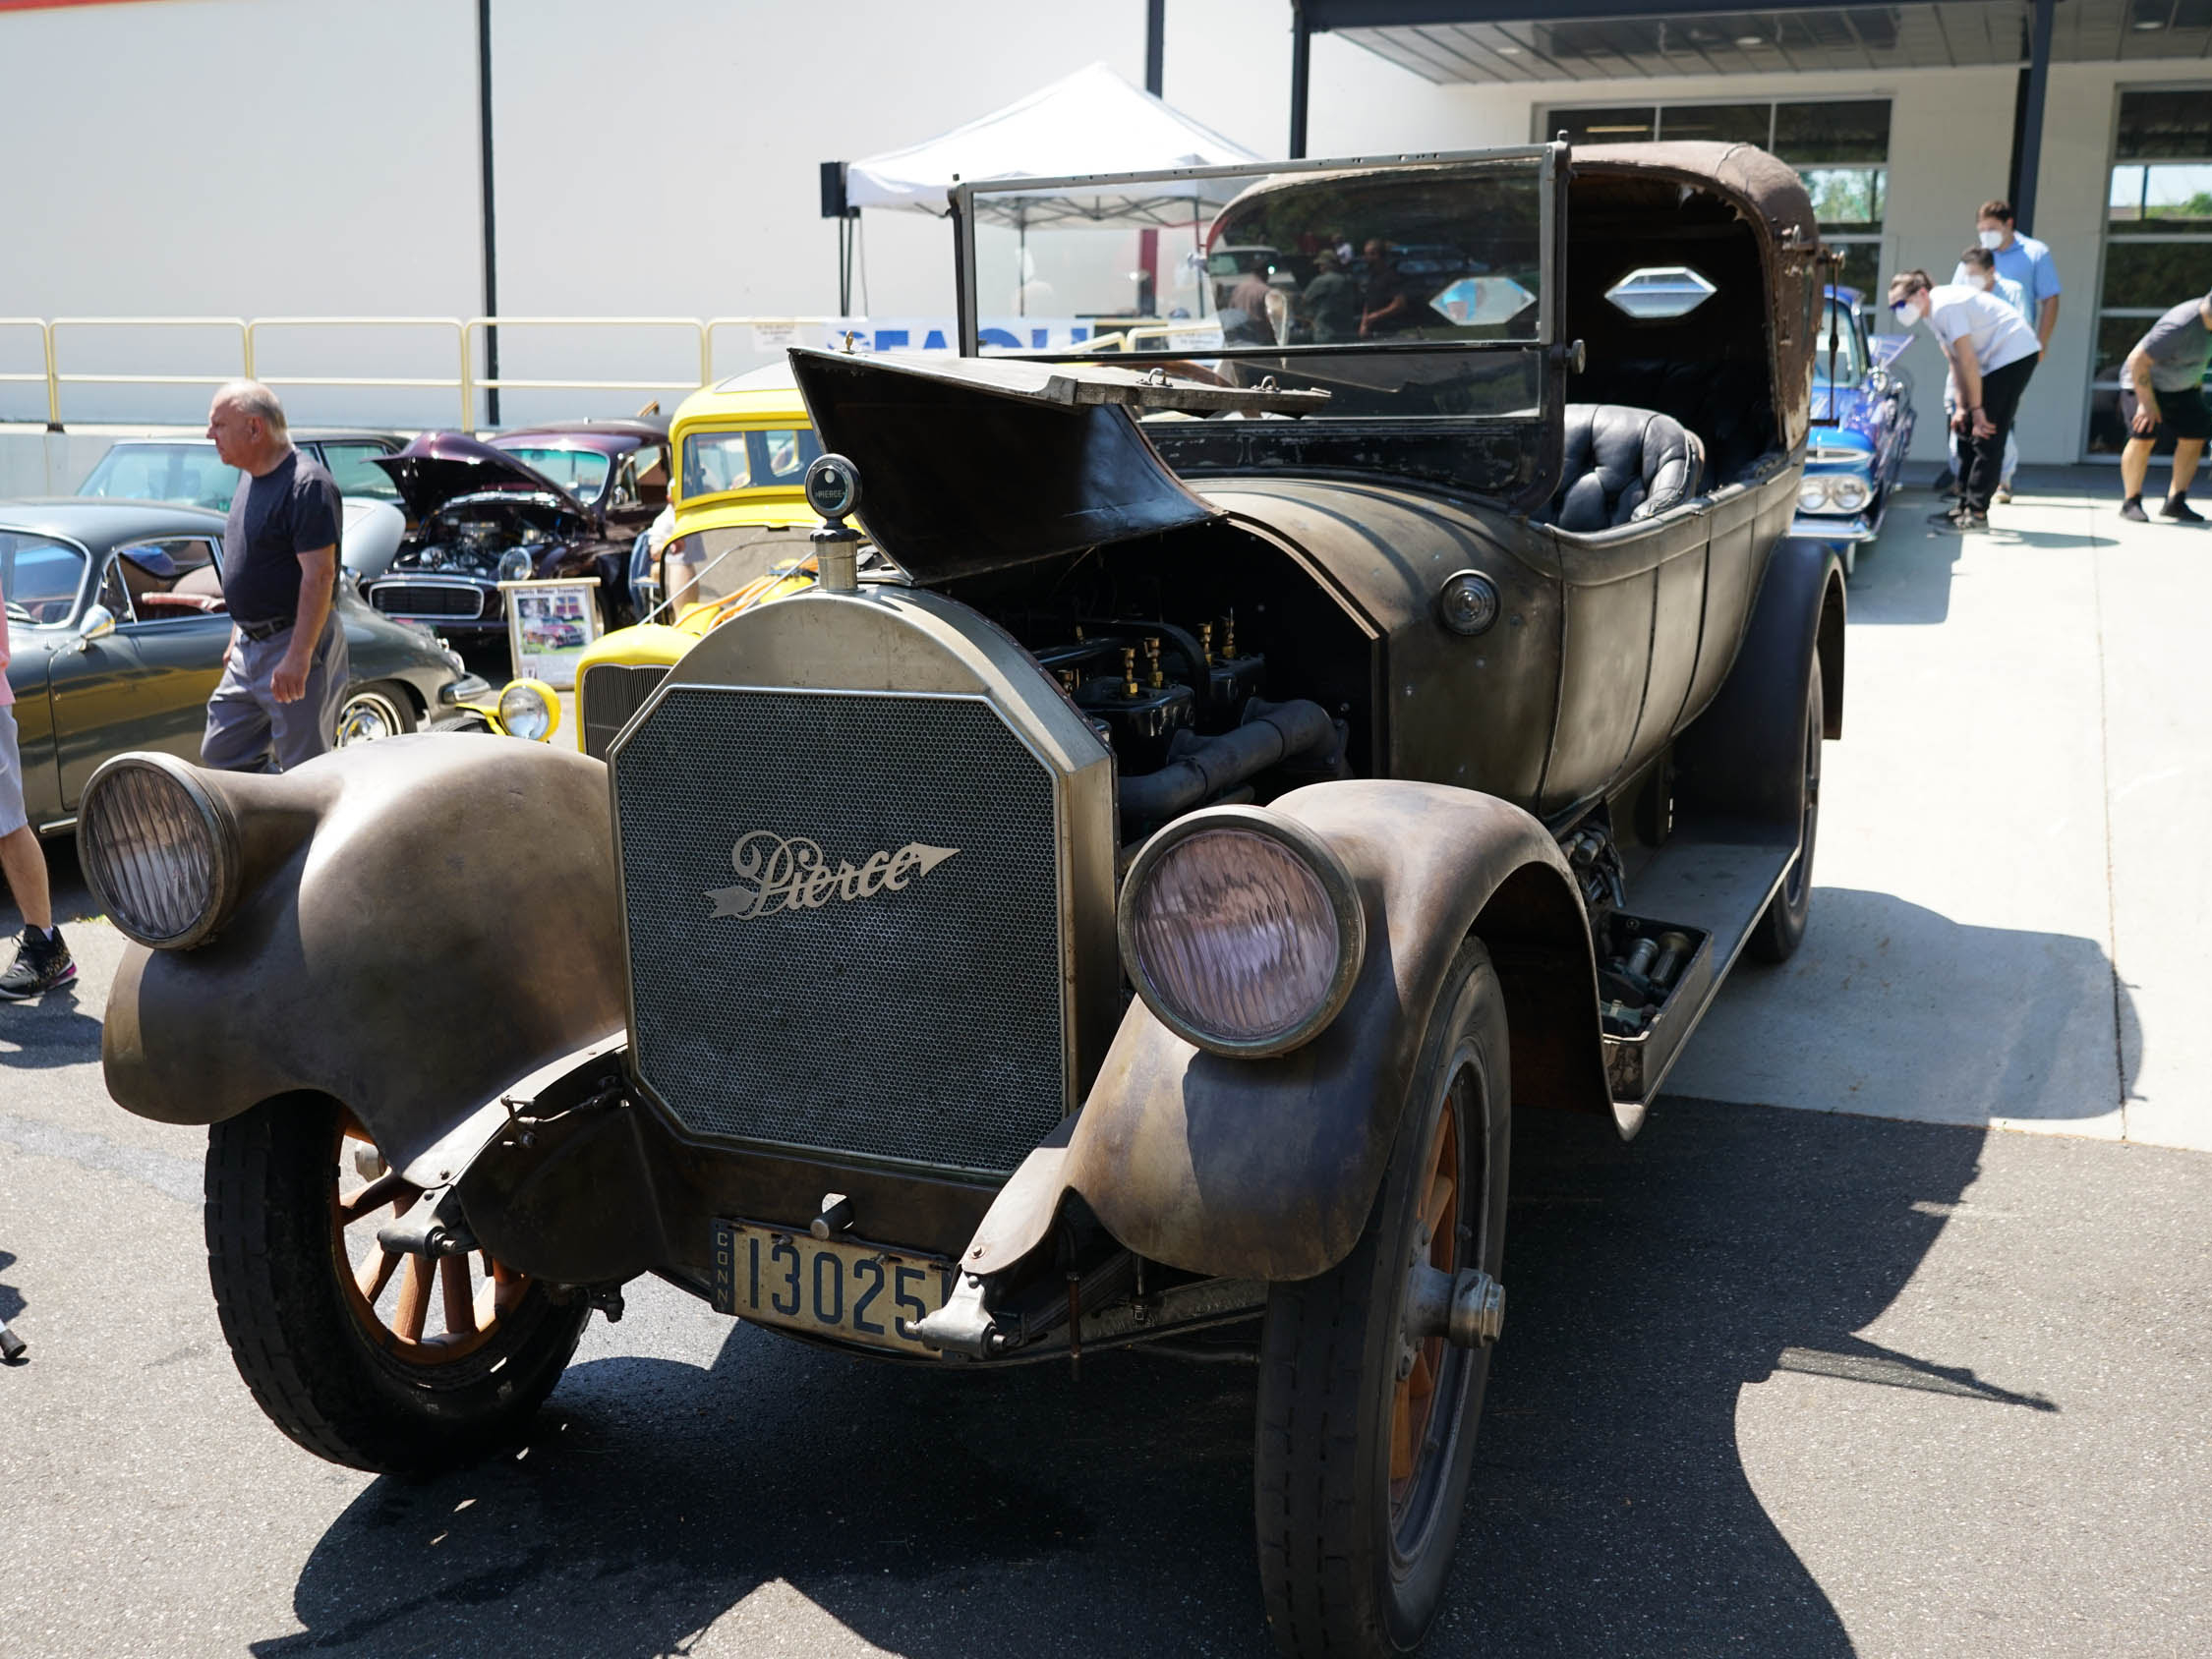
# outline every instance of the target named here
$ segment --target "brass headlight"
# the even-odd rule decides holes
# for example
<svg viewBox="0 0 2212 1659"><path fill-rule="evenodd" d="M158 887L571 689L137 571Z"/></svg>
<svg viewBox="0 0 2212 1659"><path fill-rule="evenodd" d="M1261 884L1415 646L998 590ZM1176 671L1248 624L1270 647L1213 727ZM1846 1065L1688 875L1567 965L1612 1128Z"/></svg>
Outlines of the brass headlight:
<svg viewBox="0 0 2212 1659"><path fill-rule="evenodd" d="M152 948L186 949L206 941L225 918L239 890L240 865L237 829L226 807L183 762L158 754L132 753L106 761L87 782L80 805L77 834L82 868L100 906L126 936Z"/></svg>
<svg viewBox="0 0 2212 1659"><path fill-rule="evenodd" d="M1129 871L1120 904L1119 931L1123 963L1139 996L1164 1025L1202 1049L1236 1058L1261 1058L1291 1051L1315 1036L1342 1010L1365 955L1365 915L1349 874L1326 843L1299 822L1260 809L1223 806L1194 813L1167 827L1145 844Z"/></svg>

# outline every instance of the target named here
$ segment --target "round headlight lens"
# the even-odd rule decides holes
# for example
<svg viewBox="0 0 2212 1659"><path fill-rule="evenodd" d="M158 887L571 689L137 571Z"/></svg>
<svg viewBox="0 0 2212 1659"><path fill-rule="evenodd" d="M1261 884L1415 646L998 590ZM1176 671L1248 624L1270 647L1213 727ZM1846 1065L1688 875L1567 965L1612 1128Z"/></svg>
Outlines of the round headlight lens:
<svg viewBox="0 0 2212 1659"><path fill-rule="evenodd" d="M1828 486L1830 499L1835 509L1844 512L1856 512L1866 505L1871 495L1871 490L1867 481L1855 474L1833 476Z"/></svg>
<svg viewBox="0 0 2212 1659"><path fill-rule="evenodd" d="M508 734L529 741L546 741L558 726L560 715L557 693L543 682L532 679L519 679L510 682L501 692L498 707L500 720Z"/></svg>
<svg viewBox="0 0 2212 1659"><path fill-rule="evenodd" d="M497 578L501 581L522 581L530 579L534 575L535 566L531 554L526 548L514 547L502 554L497 565Z"/></svg>
<svg viewBox="0 0 2212 1659"><path fill-rule="evenodd" d="M82 868L102 908L126 936L152 948L188 948L207 939L225 914L237 885L236 836L227 812L183 763L161 756L135 754L110 759L87 782L80 805L78 838Z"/></svg>
<svg viewBox="0 0 2212 1659"><path fill-rule="evenodd" d="M1193 815L1155 835L1130 870L1119 924L1125 966L1143 1001L1170 1029L1211 1053L1253 1058L1289 1052L1317 1034L1340 1010L1357 976L1364 949L1364 914L1348 875L1325 843L1296 822L1253 808L1223 808Z"/></svg>
<svg viewBox="0 0 2212 1659"><path fill-rule="evenodd" d="M1801 511L1818 512L1826 510L1830 503L1830 491L1829 481L1824 475L1806 475L1801 482L1798 496L1798 506Z"/></svg>

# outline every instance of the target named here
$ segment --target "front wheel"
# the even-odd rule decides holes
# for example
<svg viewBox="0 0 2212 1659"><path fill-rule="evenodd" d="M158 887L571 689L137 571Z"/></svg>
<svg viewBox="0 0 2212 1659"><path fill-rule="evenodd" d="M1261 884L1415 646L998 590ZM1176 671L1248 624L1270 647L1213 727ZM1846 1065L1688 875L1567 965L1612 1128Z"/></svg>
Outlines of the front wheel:
<svg viewBox="0 0 2212 1659"><path fill-rule="evenodd" d="M1459 1530L1495 1325L1478 1343L1459 1346L1419 1320L1424 1288L1478 1268L1493 1282L1502 1268L1510 1110L1508 1031L1499 983L1483 944L1471 940L1460 948L1434 1009L1424 1057L1404 1105L1395 1150L1367 1228L1348 1258L1319 1279L1271 1287L1262 1339L1255 1459L1255 1522L1262 1586L1271 1632L1286 1655L1377 1655L1408 1651L1419 1642L1440 1603Z"/></svg>
<svg viewBox="0 0 2212 1659"><path fill-rule="evenodd" d="M378 1472L427 1473L474 1460L511 1441L557 1382L589 1313L584 1301L558 1302L548 1287L482 1255L403 1255L383 1252L375 1235L379 1223L407 1213L422 1194L387 1171L350 1113L323 1096L275 1098L210 1128L205 1174L205 1227L211 1281L223 1332L242 1376L267 1416L297 1444L335 1462Z"/></svg>
<svg viewBox="0 0 2212 1659"><path fill-rule="evenodd" d="M1800 805L1800 842L1796 860L1745 942L1746 952L1756 960L1776 965L1790 958L1803 941L1808 921L1812 887L1811 876L1818 829L1825 715L1823 679L1818 652L1814 653L1806 681L1802 748L1792 762L1802 766L1794 780Z"/></svg>
<svg viewBox="0 0 2212 1659"><path fill-rule="evenodd" d="M349 688L339 711L334 738L336 748L411 732L416 724L412 702L404 689L392 681L366 682Z"/></svg>

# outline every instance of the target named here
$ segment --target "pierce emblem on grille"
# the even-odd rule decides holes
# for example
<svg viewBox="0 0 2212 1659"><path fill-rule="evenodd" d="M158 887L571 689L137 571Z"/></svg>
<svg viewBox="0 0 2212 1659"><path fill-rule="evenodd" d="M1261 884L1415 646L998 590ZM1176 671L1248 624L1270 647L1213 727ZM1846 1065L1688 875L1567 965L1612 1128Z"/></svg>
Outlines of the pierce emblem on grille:
<svg viewBox="0 0 2212 1659"><path fill-rule="evenodd" d="M857 868L844 859L833 872L817 842L800 837L786 838L768 830L752 830L734 842L730 859L739 884L706 892L713 905L709 918L761 919L779 912L820 908L834 898L846 903L901 889L957 854L960 849L910 842L894 851L876 850Z"/></svg>

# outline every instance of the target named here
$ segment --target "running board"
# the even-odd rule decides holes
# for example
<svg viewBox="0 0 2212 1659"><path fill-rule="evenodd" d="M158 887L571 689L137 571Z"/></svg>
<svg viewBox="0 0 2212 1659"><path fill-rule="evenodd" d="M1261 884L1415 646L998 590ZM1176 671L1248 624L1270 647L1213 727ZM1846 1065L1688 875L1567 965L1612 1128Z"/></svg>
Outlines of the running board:
<svg viewBox="0 0 2212 1659"><path fill-rule="evenodd" d="M1607 939L1599 941L1601 957L1628 954L1638 941L1679 933L1688 939L1687 960L1667 977L1662 997L1639 1030L1603 1033L1609 1090L1617 1106L1644 1108L1658 1095L1666 1075L1742 950L1744 943L1797 860L1795 833L1761 824L1717 822L1684 824L1635 876L1630 890L1633 909L1610 916Z"/></svg>

